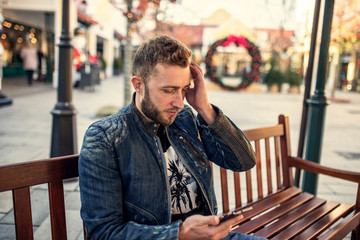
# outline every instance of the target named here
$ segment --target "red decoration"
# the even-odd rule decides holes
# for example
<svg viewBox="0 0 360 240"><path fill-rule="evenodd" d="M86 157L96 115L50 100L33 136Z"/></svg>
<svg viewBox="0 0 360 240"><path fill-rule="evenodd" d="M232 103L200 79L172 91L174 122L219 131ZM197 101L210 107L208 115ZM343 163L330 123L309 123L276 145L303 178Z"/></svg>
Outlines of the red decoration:
<svg viewBox="0 0 360 240"><path fill-rule="evenodd" d="M205 57L206 71L206 76L212 81L218 84L225 89L230 90L234 90L238 91L246 88L252 83L258 81L260 78L259 72L260 66L262 61L259 49L257 48L255 44L251 42L246 38L242 36L237 37L233 35L231 35L226 38L217 41L212 44L207 53ZM217 47L221 46L226 47L233 43L237 46L241 46L245 47L252 58L251 67L251 72L244 71L243 76L243 80L239 85L235 87L224 84L220 78L216 76L216 69L212 62L212 58L215 52Z"/></svg>

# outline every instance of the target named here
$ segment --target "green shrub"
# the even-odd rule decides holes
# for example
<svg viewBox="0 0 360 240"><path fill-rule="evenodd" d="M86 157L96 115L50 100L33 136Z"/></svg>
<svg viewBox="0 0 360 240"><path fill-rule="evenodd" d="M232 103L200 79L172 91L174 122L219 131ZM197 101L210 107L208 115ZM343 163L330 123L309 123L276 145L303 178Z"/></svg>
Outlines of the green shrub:
<svg viewBox="0 0 360 240"><path fill-rule="evenodd" d="M100 118L108 116L114 114L118 112L120 108L119 106L107 105L108 106L104 106L99 109L96 113L96 117L100 117Z"/></svg>
<svg viewBox="0 0 360 240"><path fill-rule="evenodd" d="M272 68L271 68L267 74L266 74L264 78L264 82L269 88L272 85L278 85L279 89L281 89L281 87L284 82L284 74L279 70Z"/></svg>
<svg viewBox="0 0 360 240"><path fill-rule="evenodd" d="M116 57L118 58L114 59L113 66L114 69L118 69L122 70L122 59L120 57Z"/></svg>
<svg viewBox="0 0 360 240"><path fill-rule="evenodd" d="M285 77L286 81L291 87L294 86L300 86L302 82L303 77L302 74L296 72L294 69L291 68L286 72Z"/></svg>

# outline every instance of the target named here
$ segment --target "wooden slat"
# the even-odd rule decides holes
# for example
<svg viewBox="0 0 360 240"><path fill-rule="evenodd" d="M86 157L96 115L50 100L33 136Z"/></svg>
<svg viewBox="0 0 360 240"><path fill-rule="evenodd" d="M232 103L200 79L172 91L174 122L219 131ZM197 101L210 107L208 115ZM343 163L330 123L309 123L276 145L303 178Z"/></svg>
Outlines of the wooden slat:
<svg viewBox="0 0 360 240"><path fill-rule="evenodd" d="M286 201L287 200L301 193L301 190L295 187L291 187L291 188L286 189L273 194L267 197L255 202L251 205L253 208L253 210L244 213L244 218L238 222L240 223L244 222L271 208L276 205ZM237 232L241 232L242 231L237 231L236 227L233 231Z"/></svg>
<svg viewBox="0 0 360 240"><path fill-rule="evenodd" d="M274 235L278 233L285 228L304 216L318 207L324 204L326 201L322 199L316 198L314 198L309 201L303 204L296 209L288 213L281 217L275 222L268 226L254 233L255 236L263 237L265 238L269 238Z"/></svg>
<svg viewBox="0 0 360 240"><path fill-rule="evenodd" d="M252 187L251 170L249 170L245 172L246 179L246 183L247 197L247 202L249 203L253 201Z"/></svg>
<svg viewBox="0 0 360 240"><path fill-rule="evenodd" d="M280 136L284 134L284 130L283 125L279 124L276 125L267 127L258 128L256 129L244 130L243 133L245 134L249 141L259 140L260 139L269 138L275 136Z"/></svg>
<svg viewBox="0 0 360 240"><path fill-rule="evenodd" d="M61 157L51 159L47 159L30 162L26 162L22 163L7 165L0 166L0 192L28 186L31 186L45 183L56 180L61 180L71 178L78 177L78 155L71 156Z"/></svg>
<svg viewBox="0 0 360 240"><path fill-rule="evenodd" d="M279 141L280 141L279 137L274 137L275 155L275 159L276 165L275 169L276 169L277 189L280 189L282 185L281 178L281 173L280 158L280 153L279 155L280 149L279 151L280 146Z"/></svg>
<svg viewBox="0 0 360 240"><path fill-rule="evenodd" d="M258 198L262 198L264 196L263 192L262 171L262 161L260 151L260 143L257 139L257 141L255 141L255 145L256 159L256 170L257 182L257 186Z"/></svg>
<svg viewBox="0 0 360 240"><path fill-rule="evenodd" d="M51 223L52 239L55 240L66 240L67 238L66 225L65 206L64 199L63 182L61 181L55 181L57 182L52 182L48 184L49 186L49 197L50 213Z"/></svg>
<svg viewBox="0 0 360 240"><path fill-rule="evenodd" d="M328 231L325 235L321 236L320 240L333 239L343 239L349 232L357 227L360 221L360 212L355 213L354 211L351 213L338 224L333 228ZM359 238L360 237L356 238L359 239Z"/></svg>
<svg viewBox="0 0 360 240"><path fill-rule="evenodd" d="M237 208L241 207L242 202L241 199L241 189L240 176L239 172L234 172L234 184L235 200L235 207Z"/></svg>
<svg viewBox="0 0 360 240"><path fill-rule="evenodd" d="M16 236L17 240L32 240L33 238L33 231L32 220L31 209L30 188L28 187L23 187L25 188L14 189L13 192L13 199L14 213L16 232Z"/></svg>
<svg viewBox="0 0 360 240"><path fill-rule="evenodd" d="M272 209L258 217L239 226L237 230L241 232L242 233L249 234L259 229L290 211L313 198L313 195L312 195L308 193L302 193L287 201L283 202L279 205L279 203L277 203L273 205L274 209Z"/></svg>
<svg viewBox="0 0 360 240"><path fill-rule="evenodd" d="M229 205L228 188L227 175L227 171L225 169L221 168L220 167L221 184L222 196L223 212L225 213L229 212Z"/></svg>
<svg viewBox="0 0 360 240"><path fill-rule="evenodd" d="M282 182L283 187L288 187L293 186L293 182L292 171L290 171L287 161L287 157L291 155L290 142L290 137L289 120L287 116L281 115L279 117L279 123L282 124L284 133L280 138L280 152L281 156L282 174L282 178L283 184Z"/></svg>
<svg viewBox="0 0 360 240"><path fill-rule="evenodd" d="M305 170L311 172L328 175L334 177L354 182L360 184L360 176L360 172L356 172L352 171L336 169L329 167L323 166L317 163L297 157L290 157L290 156L286 159L290 166L291 166ZM358 195L360 198L360 185L358 187ZM360 208L360 199L358 199L358 205Z"/></svg>
<svg viewBox="0 0 360 240"><path fill-rule="evenodd" d="M297 222L283 231L279 234L272 238L274 240L278 240L289 239L297 235L322 217L330 212L339 205L338 203L334 202L328 202L326 203Z"/></svg>
<svg viewBox="0 0 360 240"><path fill-rule="evenodd" d="M345 214L347 215L352 209L353 208L353 204L341 204L340 206L335 209L315 223L313 224L302 233L294 239L299 240L303 240L310 239L314 238L318 236L325 230L328 228L338 220Z"/></svg>
<svg viewBox="0 0 360 240"><path fill-rule="evenodd" d="M272 175L271 170L272 170L271 166L270 149L270 145L269 140L267 137L265 140L265 149L266 157L265 155L266 163L266 168L267 180L268 194L271 193L273 193L272 184Z"/></svg>

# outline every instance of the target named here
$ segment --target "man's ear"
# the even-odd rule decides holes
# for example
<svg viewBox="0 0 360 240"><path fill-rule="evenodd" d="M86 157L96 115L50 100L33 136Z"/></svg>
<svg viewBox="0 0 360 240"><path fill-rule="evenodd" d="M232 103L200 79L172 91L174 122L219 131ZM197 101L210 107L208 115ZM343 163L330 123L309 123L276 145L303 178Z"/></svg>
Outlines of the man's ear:
<svg viewBox="0 0 360 240"><path fill-rule="evenodd" d="M137 76L133 76L131 79L132 84L134 89L136 92L141 93L142 91L142 87L141 87L143 82L142 81L141 77Z"/></svg>

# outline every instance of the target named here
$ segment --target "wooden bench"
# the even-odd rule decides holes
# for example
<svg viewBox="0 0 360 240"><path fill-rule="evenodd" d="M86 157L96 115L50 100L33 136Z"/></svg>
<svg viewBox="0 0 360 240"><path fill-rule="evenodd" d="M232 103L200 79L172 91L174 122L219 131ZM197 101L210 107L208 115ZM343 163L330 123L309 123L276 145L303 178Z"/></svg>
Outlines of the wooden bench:
<svg viewBox="0 0 360 240"><path fill-rule="evenodd" d="M280 115L278 125L243 131L244 133L254 145L257 163L255 169L250 170L243 173L230 173L224 169L220 169L221 189L223 213L252 206L253 210L243 213L244 217L232 231L273 239L342 239L351 232L351 239L360 239L360 172L353 172L333 169L299 158L291 156L290 146L289 121L288 116ZM356 202L351 204L341 204L336 202L323 200L301 190L294 185L293 175L294 167L307 171L339 178L357 183ZM230 210L229 201L229 191L233 191L231 195L235 197L234 201L234 208ZM233 175L233 181L228 175ZM230 182L233 188L229 188ZM245 190L240 186L246 186ZM241 178L242 174L246 176Z"/></svg>
<svg viewBox="0 0 360 240"><path fill-rule="evenodd" d="M223 169L220 169L222 204L224 215L231 210L244 208L251 205L254 209L244 214L244 218L234 227L233 231L265 237L271 239L331 239L342 239L350 233L353 239L360 239L360 173L332 169L298 158L290 156L289 119L281 114L277 125L244 131L249 140L254 143L257 159L257 165L255 169L242 173L230 173ZM33 240L33 233L30 197L30 187L48 182L52 239L66 239L66 225L63 184L63 180L70 179L78 176L78 155L68 156L23 163L0 166L0 192L12 190L13 194L14 212L17 239ZM359 184L355 204L341 204L320 199L308 193L304 193L293 185L292 171L294 167L351 181ZM230 207L229 196L235 196L234 207ZM213 165L214 177L217 169ZM235 187L229 189L230 184ZM243 191L242 184L246 187ZM233 180L229 178L233 175Z"/></svg>
<svg viewBox="0 0 360 240"><path fill-rule="evenodd" d="M21 240L30 240L34 239L33 234L33 230L30 195L30 187L41 184L48 183L49 201L51 226L52 240L62 240L67 239L65 211L63 180L71 179L78 176L78 155L68 156L41 160L8 165L0 166L0 192L12 190L15 225L16 239Z"/></svg>

